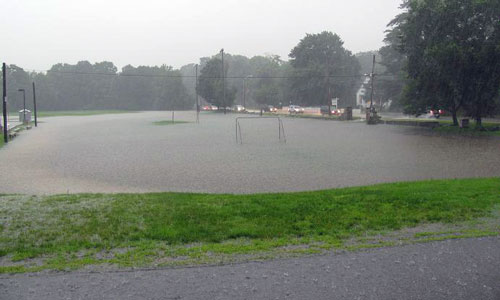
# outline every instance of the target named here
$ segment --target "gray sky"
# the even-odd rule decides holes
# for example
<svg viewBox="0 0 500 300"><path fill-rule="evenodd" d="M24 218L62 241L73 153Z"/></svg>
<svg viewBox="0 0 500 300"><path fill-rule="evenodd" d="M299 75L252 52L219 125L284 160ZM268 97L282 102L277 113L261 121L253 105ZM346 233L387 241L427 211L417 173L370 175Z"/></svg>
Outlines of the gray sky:
<svg viewBox="0 0 500 300"><path fill-rule="evenodd" d="M345 43L345 47L354 52L376 49L383 45L382 41L387 24L398 12L401 0L190 0L16 0L0 0L0 32L3 37L0 50L0 60L26 68L44 70L58 62L75 63L80 60L99 61L105 60L114 62L120 68L126 64L139 65L171 65L177 68L185 64L197 62L200 57L213 55L223 47L227 53L250 56L268 54L276 54L287 60L290 51L306 33L317 33L326 30L339 34Z"/></svg>

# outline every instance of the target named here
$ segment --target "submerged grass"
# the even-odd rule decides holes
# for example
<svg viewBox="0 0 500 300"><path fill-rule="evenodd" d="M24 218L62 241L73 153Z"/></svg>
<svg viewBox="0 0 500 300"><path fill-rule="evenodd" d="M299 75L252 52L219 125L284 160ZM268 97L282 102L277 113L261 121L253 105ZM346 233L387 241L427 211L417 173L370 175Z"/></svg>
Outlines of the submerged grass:
<svg viewBox="0 0 500 300"><path fill-rule="evenodd" d="M186 264L218 262L231 259L231 255L251 255L252 259L265 258L267 252L295 254L299 255L317 253L323 249L346 247L363 248L363 244L345 246L346 241L353 238L435 223L453 224L489 216L500 201L500 178L444 180L388 184L310 192L272 194L228 195L173 193L131 194L87 194L48 196L27 196L9 195L0 197L0 272L20 272L44 269L76 268L91 264L107 263L122 266ZM442 238L443 235L421 234L418 238ZM25 262L42 260L29 268ZM480 233L474 235L490 235L494 230ZM386 241L374 244L384 246Z"/></svg>
<svg viewBox="0 0 500 300"><path fill-rule="evenodd" d="M190 123L186 121L177 121L167 120L163 120L161 121L156 121L152 123L155 125L161 126L170 125L181 124Z"/></svg>
<svg viewBox="0 0 500 300"><path fill-rule="evenodd" d="M117 110L74 110L72 111L46 111L38 112L38 117L43 117L64 116L85 116L96 115L109 114L130 113L134 113L137 111Z"/></svg>

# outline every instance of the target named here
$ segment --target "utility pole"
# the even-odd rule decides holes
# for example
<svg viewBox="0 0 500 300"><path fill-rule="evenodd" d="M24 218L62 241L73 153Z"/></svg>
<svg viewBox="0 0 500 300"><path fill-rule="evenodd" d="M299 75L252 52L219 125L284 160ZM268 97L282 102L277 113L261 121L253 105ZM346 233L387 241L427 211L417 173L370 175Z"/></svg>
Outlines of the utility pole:
<svg viewBox="0 0 500 300"><path fill-rule="evenodd" d="M196 108L197 112L196 119L196 123L199 123L199 119L200 107L199 103L198 86L198 64L196 64L195 69L195 77L196 81L195 84L196 102Z"/></svg>
<svg viewBox="0 0 500 300"><path fill-rule="evenodd" d="M3 94L2 98L3 104L3 126L4 142L8 144L8 132L7 125L8 127L7 116L7 91L6 70L6 64L4 63L2 64L3 86Z"/></svg>
<svg viewBox="0 0 500 300"><path fill-rule="evenodd" d="M373 60L372 71L370 75L371 83L371 87L370 106L370 111L367 115L367 123L370 124L376 124L377 120L376 119L376 115L374 109L373 103L374 85L375 73L375 69L376 57L374 53L373 58ZM372 118L376 120L372 122Z"/></svg>
<svg viewBox="0 0 500 300"><path fill-rule="evenodd" d="M370 75L371 81L371 89L370 106L370 113L372 112L373 108L373 102L374 86L375 68L376 58L375 53L373 56L373 60L372 71Z"/></svg>
<svg viewBox="0 0 500 300"><path fill-rule="evenodd" d="M35 127L37 127L37 114L36 97L36 93L35 84L36 83L32 82L33 92L34 111L34 117L35 123Z"/></svg>
<svg viewBox="0 0 500 300"><path fill-rule="evenodd" d="M222 79L223 97L223 104L222 102L224 109L224 114L226 114L226 99L225 82L225 76L224 59L224 49L221 49L221 53L222 67Z"/></svg>

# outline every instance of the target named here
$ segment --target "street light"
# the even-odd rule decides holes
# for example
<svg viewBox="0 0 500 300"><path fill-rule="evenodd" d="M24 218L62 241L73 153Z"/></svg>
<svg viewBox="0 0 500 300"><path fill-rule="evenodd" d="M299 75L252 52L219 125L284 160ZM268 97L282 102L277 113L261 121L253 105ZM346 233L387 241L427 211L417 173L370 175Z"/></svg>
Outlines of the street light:
<svg viewBox="0 0 500 300"><path fill-rule="evenodd" d="M26 121L26 102L25 93L25 89L18 89L18 91L23 93L23 125Z"/></svg>

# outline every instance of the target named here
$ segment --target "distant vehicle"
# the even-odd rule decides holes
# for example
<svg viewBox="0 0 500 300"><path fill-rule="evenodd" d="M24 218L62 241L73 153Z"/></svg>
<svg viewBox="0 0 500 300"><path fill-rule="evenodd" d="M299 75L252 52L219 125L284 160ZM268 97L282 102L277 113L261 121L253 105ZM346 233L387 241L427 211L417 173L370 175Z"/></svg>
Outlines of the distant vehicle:
<svg viewBox="0 0 500 300"><path fill-rule="evenodd" d="M205 111L211 111L212 109L213 108L209 105L206 105L202 107L202 110Z"/></svg>
<svg viewBox="0 0 500 300"><path fill-rule="evenodd" d="M328 106L321 106L320 111L321 115L330 115L329 108ZM341 115L341 110L332 107L331 111L331 115L337 115L335 116Z"/></svg>
<svg viewBox="0 0 500 300"><path fill-rule="evenodd" d="M277 112L277 108L271 105L270 105L263 107L263 111L266 112L276 113Z"/></svg>
<svg viewBox="0 0 500 300"><path fill-rule="evenodd" d="M288 111L291 115L292 114L304 113L304 108L301 107L297 105L290 105L288 109Z"/></svg>
<svg viewBox="0 0 500 300"><path fill-rule="evenodd" d="M218 107L214 105L211 105L211 110L213 111L217 111L218 109Z"/></svg>
<svg viewBox="0 0 500 300"><path fill-rule="evenodd" d="M437 110L430 110L428 111L428 115L431 119L433 117L437 119L441 117L440 116L445 114L445 111L441 109Z"/></svg>
<svg viewBox="0 0 500 300"><path fill-rule="evenodd" d="M244 106L240 105L236 105L233 107L233 111L238 112L245 112L246 110L246 108Z"/></svg>

